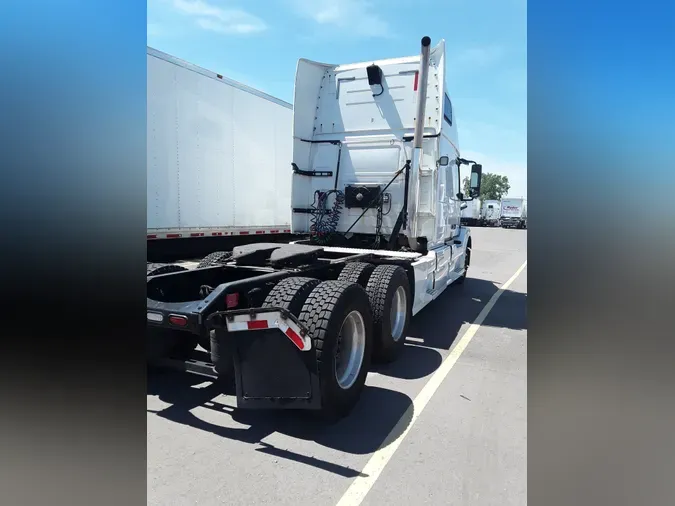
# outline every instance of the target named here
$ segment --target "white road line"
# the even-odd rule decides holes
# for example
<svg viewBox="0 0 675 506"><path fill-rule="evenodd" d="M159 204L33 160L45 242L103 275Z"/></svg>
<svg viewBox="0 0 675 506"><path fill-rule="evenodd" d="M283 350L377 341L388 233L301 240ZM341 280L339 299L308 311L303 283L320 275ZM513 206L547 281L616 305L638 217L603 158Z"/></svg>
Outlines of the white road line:
<svg viewBox="0 0 675 506"><path fill-rule="evenodd" d="M412 404L401 417L379 448L374 453L364 468L361 475L355 479L339 501L336 506L356 506L360 505L381 474L387 464L406 436L432 397L473 338L501 295L514 281L527 266L527 259L509 280L494 294L475 320L459 340L451 351L414 400Z"/></svg>

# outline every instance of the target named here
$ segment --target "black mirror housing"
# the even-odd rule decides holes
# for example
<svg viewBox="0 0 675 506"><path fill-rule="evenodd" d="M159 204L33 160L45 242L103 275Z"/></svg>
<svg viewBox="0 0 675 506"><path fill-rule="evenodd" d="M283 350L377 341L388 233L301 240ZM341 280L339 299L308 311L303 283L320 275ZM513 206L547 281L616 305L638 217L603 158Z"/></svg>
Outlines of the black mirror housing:
<svg viewBox="0 0 675 506"><path fill-rule="evenodd" d="M449 157L447 156L441 156L438 161L439 166L445 166L449 165Z"/></svg>
<svg viewBox="0 0 675 506"><path fill-rule="evenodd" d="M479 197L480 193L482 174L482 165L473 163L471 170L470 185L470 197L473 198Z"/></svg>

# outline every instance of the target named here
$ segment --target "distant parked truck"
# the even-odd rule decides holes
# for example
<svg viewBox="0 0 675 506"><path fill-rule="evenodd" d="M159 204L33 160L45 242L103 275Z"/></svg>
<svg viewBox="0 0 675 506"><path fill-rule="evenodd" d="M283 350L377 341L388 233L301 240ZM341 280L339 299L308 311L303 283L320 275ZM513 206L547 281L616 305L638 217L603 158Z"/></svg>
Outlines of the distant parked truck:
<svg viewBox="0 0 675 506"><path fill-rule="evenodd" d="M526 228L527 220L527 206L525 198L513 198L511 199L502 199L501 203L500 224L502 228Z"/></svg>
<svg viewBox="0 0 675 506"><path fill-rule="evenodd" d="M496 200L485 200L481 209L481 224L484 226L495 226L499 225L500 212L501 206L500 201Z"/></svg>
<svg viewBox="0 0 675 506"><path fill-rule="evenodd" d="M481 199L479 198L474 199L474 200L467 202L465 207L462 208L460 221L462 225L471 226L475 226L480 225L481 217Z"/></svg>

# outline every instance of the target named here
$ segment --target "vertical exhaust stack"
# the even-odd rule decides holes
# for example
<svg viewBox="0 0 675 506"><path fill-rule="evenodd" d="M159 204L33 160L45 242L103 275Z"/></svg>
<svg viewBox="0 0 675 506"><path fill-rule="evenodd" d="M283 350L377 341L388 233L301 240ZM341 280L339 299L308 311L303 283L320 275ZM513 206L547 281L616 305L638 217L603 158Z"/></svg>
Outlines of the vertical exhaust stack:
<svg viewBox="0 0 675 506"><path fill-rule="evenodd" d="M421 39L421 54L419 74L419 82L413 144L413 150L410 171L410 177L413 187L413 205L414 211L412 215L411 225L407 233L409 243L412 248L416 250L417 244L417 235L418 221L415 215L419 202L420 178L420 170L422 159L422 151L427 91L429 70L431 38L426 36ZM406 204L406 216L407 214L407 202Z"/></svg>
<svg viewBox="0 0 675 506"><path fill-rule="evenodd" d="M430 37L426 36L421 39L421 57L419 75L419 82L417 106L415 126L414 137L414 149L420 149L422 146L424 123L427 92L431 41ZM413 164L418 157L416 155L413 160Z"/></svg>

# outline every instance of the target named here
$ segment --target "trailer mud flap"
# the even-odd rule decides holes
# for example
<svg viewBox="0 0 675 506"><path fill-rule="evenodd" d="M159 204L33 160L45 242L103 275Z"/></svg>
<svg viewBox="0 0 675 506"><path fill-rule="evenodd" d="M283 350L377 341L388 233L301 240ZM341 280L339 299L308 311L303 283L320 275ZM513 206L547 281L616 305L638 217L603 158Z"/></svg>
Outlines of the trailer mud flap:
<svg viewBox="0 0 675 506"><path fill-rule="evenodd" d="M284 309L278 308L258 309L220 312L212 314L207 321L207 326L227 330L228 337L234 340L233 352L237 400L238 407L253 409L320 409L320 394L316 360L311 345L311 341L304 327L289 313Z"/></svg>

